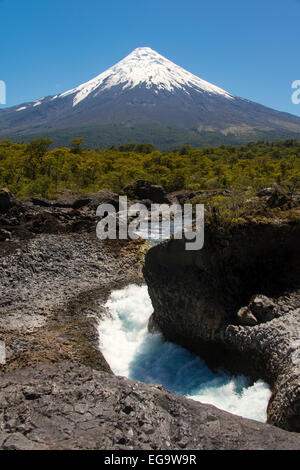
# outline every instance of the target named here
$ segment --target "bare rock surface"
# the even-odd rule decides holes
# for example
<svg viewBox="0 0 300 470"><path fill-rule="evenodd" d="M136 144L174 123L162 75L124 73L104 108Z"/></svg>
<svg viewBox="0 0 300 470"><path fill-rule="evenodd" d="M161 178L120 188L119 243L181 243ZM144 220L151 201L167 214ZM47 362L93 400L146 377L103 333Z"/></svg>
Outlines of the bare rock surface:
<svg viewBox="0 0 300 470"><path fill-rule="evenodd" d="M160 329L168 340L178 343L202 356L211 367L223 367L233 373L243 373L255 379L262 378L270 384L273 392L268 409L268 422L288 430L300 432L300 238L300 225L276 219L260 223L254 222L234 226L230 232L209 226L206 227L204 248L198 252L185 250L184 240L173 240L164 242L150 249L146 257L144 272L154 310L150 326Z"/></svg>
<svg viewBox="0 0 300 470"><path fill-rule="evenodd" d="M0 259L1 292L0 315L0 327L21 328L29 330L42 325L47 321L47 317L52 311L61 309L81 292L86 292L94 288L107 285L116 279L122 280L130 269L130 259L124 256L124 261L114 257L105 244L96 238L96 235L89 236L85 234L64 235L60 236L44 234L28 242L7 257Z"/></svg>
<svg viewBox="0 0 300 470"><path fill-rule="evenodd" d="M167 450L175 449L184 450L201 450L230 449L234 450L255 449L300 449L300 435L284 431L272 426L238 417L222 411L210 405L205 405L172 394L159 385L149 385L94 370L88 367L67 361L56 364L38 364L34 367L20 369L8 374L0 376L0 448L21 450L60 449Z"/></svg>
<svg viewBox="0 0 300 470"><path fill-rule="evenodd" d="M300 437L271 426L237 417L208 405L203 405L169 393L160 386L150 386L114 376L98 348L98 335L94 324L106 313L103 305L112 289L142 280L141 271L145 248L140 242L114 241L100 242L95 235L95 205L114 196L105 192L82 199L76 194L68 194L56 204L45 200L22 202L10 198L10 203L0 215L0 225L3 236L0 240L0 340L6 343L7 363L0 366L0 448L6 449L295 449L300 447ZM252 284L243 290L234 275L229 279L235 292L249 292L249 298L242 294L237 303L225 302L228 291L208 277L206 287L199 290L199 269L205 261L198 258L195 270L193 254L192 262L180 254L183 264L178 272L178 246L171 257L171 269L163 246L162 256L152 258L161 248L153 248L149 259L155 268L152 273L147 263L145 274L155 306L161 305L163 314L167 297L170 308L170 328L174 326L172 339L180 342L189 328L189 348L211 339L248 358L244 362L238 357L235 362L264 366L274 384L274 392L269 408L269 421L288 429L297 429L298 423L300 344L297 324L299 301L297 290L272 299L267 291L254 289ZM248 308L252 294L264 295L263 306L276 305L276 317L252 327L239 326L236 313L243 306ZM208 308L208 319L201 318L201 307L210 303L212 298L218 309ZM162 326L157 307L151 323L154 329ZM178 337L178 313L186 315L180 320L183 326ZM157 283L164 283L157 289L152 277L155 273ZM202 321L204 336L197 330ZM198 317L194 318L196 304Z"/></svg>
<svg viewBox="0 0 300 470"><path fill-rule="evenodd" d="M95 325L100 316L105 313L103 306L111 290L132 282L141 281L142 246L139 242L101 241L96 237L96 226L98 221L95 215L94 205L85 207L79 211L42 205L27 202L15 201L15 205L2 219L5 227L9 227L13 238L8 242L0 243L0 339L6 343L7 363L0 368L7 371L41 361L54 362L69 359L85 363L102 370L111 371L98 348L98 336ZM101 198L110 196L102 191Z"/></svg>

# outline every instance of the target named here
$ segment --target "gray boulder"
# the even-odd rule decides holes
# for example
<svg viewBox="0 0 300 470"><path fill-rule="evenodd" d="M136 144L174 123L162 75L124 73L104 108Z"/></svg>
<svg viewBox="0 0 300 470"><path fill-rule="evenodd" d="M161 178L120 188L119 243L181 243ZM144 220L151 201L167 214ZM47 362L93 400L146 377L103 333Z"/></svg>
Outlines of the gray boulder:
<svg viewBox="0 0 300 470"><path fill-rule="evenodd" d="M261 322L266 322L271 320L276 317L277 313L277 308L275 303L269 298L263 295L255 295L251 300L248 308L257 319Z"/></svg>

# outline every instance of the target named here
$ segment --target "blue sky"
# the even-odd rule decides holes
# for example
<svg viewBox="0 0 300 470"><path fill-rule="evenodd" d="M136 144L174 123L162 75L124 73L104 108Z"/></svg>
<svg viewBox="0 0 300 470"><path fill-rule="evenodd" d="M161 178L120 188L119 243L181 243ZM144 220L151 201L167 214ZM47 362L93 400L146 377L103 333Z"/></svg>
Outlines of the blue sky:
<svg viewBox="0 0 300 470"><path fill-rule="evenodd" d="M204 0L110 0L0 0L0 80L5 80L7 87L7 105L10 106L68 90L94 77L121 59L136 47L148 46L195 74L239 96L300 116L300 105L293 105L291 101L291 83L300 78L299 44L300 0Z"/></svg>

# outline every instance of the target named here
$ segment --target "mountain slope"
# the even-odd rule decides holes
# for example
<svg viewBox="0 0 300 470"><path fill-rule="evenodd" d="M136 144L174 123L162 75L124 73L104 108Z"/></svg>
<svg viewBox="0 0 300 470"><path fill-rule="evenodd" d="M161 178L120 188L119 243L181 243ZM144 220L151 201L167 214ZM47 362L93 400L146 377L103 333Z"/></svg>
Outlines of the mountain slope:
<svg viewBox="0 0 300 470"><path fill-rule="evenodd" d="M110 124L95 126L66 128L55 130L46 130L39 132L28 134L11 135L7 134L6 138L10 139L15 142L29 142L33 139L41 138L47 138L53 140L53 147L69 147L74 139L79 137L84 139L83 147L91 149L94 148L106 148L112 146L118 146L130 143L142 144L147 143L162 151L172 151L183 146L201 147L227 145L242 145L252 142L258 141L275 142L288 140L292 138L300 141L300 133L293 133L286 131L266 131L254 130L248 133L238 135L230 134L225 135L219 132L201 131L192 130L174 126L164 126L157 124L144 124L130 125Z"/></svg>
<svg viewBox="0 0 300 470"><path fill-rule="evenodd" d="M255 103L236 97L222 89L199 78L170 61L151 49L146 47L136 49L124 59L95 78L73 89L59 95L46 97L31 103L27 103L0 111L0 136L34 134L70 128L79 128L100 125L113 124L132 125L146 123L167 126L177 126L182 128L236 135L254 133L258 131L287 131L291 133L300 133L300 118L286 113L279 112Z"/></svg>

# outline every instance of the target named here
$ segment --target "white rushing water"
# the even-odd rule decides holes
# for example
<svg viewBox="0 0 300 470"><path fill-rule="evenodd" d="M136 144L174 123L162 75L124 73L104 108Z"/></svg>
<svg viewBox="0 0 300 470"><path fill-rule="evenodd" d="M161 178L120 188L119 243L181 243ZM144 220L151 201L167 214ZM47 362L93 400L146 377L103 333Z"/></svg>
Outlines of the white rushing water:
<svg viewBox="0 0 300 470"><path fill-rule="evenodd" d="M102 321L99 326L100 343L101 351L115 374L148 383L162 384L166 388L175 393L205 403L213 404L219 408L241 416L260 421L266 421L266 410L271 393L267 384L260 380L253 384L246 376L230 376L221 371L217 373L210 370L202 359L179 346L169 342L164 342L160 334L150 334L147 329L148 320L153 310L146 286L131 285L121 290L113 291L106 305L110 313L109 317Z"/></svg>

